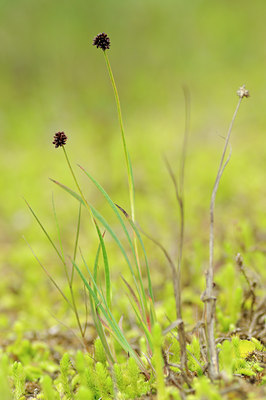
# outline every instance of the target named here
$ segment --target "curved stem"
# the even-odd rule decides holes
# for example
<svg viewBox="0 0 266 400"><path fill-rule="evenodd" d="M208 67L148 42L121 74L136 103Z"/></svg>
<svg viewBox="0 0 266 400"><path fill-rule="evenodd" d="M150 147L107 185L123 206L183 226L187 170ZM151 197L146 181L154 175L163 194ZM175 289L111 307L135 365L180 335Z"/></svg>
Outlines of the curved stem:
<svg viewBox="0 0 266 400"><path fill-rule="evenodd" d="M132 167L126 143L121 107L118 92L113 74L109 60L105 50L104 55L108 71L113 89L117 108L118 117L121 133L123 147L125 158L128 179L129 195L130 200L131 216L133 223L135 223L135 198L134 183ZM138 271L140 278L142 284L142 274L140 264L138 248L137 242L137 238L135 232L133 234L133 240L136 257ZM148 316L147 301L145 295L142 301L144 301L146 316L148 322Z"/></svg>
<svg viewBox="0 0 266 400"><path fill-rule="evenodd" d="M123 146L126 164L128 178L129 192L130 198L131 216L134 223L135 221L135 200L134 187L133 174L130 160L125 138L124 127L121 108L120 101L116 85L111 67L108 57L105 51L104 50L104 55L107 67L112 85L115 97L117 107L118 117L120 127Z"/></svg>
<svg viewBox="0 0 266 400"><path fill-rule="evenodd" d="M228 130L223 151L218 170L213 189L211 197L210 208L210 227L209 250L209 268L206 275L206 294L204 300L206 303L206 328L207 344L209 356L209 374L212 381L217 378L219 371L219 367L215 341L215 325L216 303L216 299L213 293L213 287L214 267L213 263L214 257L214 209L216 196L218 188L224 168L229 160L224 163L233 125L243 97L240 97Z"/></svg>

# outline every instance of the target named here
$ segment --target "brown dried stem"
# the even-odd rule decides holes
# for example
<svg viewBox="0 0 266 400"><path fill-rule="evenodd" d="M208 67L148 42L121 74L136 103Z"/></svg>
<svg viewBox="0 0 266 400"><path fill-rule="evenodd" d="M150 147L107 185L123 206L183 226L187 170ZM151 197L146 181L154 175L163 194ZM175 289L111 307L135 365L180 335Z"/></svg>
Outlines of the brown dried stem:
<svg viewBox="0 0 266 400"><path fill-rule="evenodd" d="M248 285L249 289L245 295L243 301L241 305L242 315L244 312L245 306L248 299L251 298L251 305L249 315L249 319L251 323L253 316L254 312L254 308L256 301L256 295L255 290L257 285L256 281L251 282L247 274L244 266L243 259L240 253L238 253L236 257L236 262Z"/></svg>
<svg viewBox="0 0 266 400"><path fill-rule="evenodd" d="M185 85L183 89L185 101L185 126L182 149L179 174L179 181L178 183L170 165L166 158L165 160L166 166L174 186L180 214L180 225L178 249L178 253L177 268L171 264L173 277L174 293L175 297L177 318L181 323L178 324L178 338L180 345L181 361L180 359L181 369L188 372L187 365L186 338L183 320L182 321L181 281L181 268L183 251L184 239L184 180L185 164L187 148L188 137L190 117L190 102L189 91Z"/></svg>
<svg viewBox="0 0 266 400"><path fill-rule="evenodd" d="M241 92L241 94L237 93L240 97L226 136L225 143L217 174L212 192L210 206L210 227L209 250L209 268L206 275L206 290L202 300L206 303L205 313L206 317L206 333L209 364L209 375L212 380L217 379L219 372L219 368L217 352L215 342L215 326L216 304L216 298L213 293L214 279L214 261L213 263L214 255L214 209L216 196L219 184L224 170L230 159L230 153L225 162L225 157L228 147L232 129L234 123L243 97L248 97Z"/></svg>

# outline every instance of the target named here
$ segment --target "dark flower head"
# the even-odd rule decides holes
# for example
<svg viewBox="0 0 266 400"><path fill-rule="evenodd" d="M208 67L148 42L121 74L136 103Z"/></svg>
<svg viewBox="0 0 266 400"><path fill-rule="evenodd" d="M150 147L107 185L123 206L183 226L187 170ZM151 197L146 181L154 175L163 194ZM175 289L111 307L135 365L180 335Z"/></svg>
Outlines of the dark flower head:
<svg viewBox="0 0 266 400"><path fill-rule="evenodd" d="M66 141L67 141L67 137L64 132L59 132L54 135L54 139L53 143L55 146L55 148L61 147L61 146L65 145Z"/></svg>
<svg viewBox="0 0 266 400"><path fill-rule="evenodd" d="M104 51L110 48L110 39L107 34L103 33L99 33L93 40L93 45L97 47L98 49L99 47Z"/></svg>

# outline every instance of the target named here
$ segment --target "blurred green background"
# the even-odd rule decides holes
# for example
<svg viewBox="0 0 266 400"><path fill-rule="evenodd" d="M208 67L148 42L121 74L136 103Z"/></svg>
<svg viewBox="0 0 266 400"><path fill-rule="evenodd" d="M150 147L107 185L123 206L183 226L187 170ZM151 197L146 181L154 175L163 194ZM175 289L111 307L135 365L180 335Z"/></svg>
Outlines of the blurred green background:
<svg viewBox="0 0 266 400"><path fill-rule="evenodd" d="M1 295L0 326L6 331L16 321L22 321L29 330L54 324L49 312L61 315L56 306L59 296L51 287L23 239L27 238L42 261L64 286L62 269L23 201L25 197L52 234L56 234L52 208L52 193L55 199L67 251L72 252L77 212L77 205L49 181L49 176L74 187L62 153L51 144L55 132L64 130L68 137L67 149L73 163L80 163L102 184L117 203L129 210L126 174L114 99L103 56L92 44L93 36L104 31L111 37L111 48L108 53L120 95L127 139L135 176L137 219L142 227L162 242L175 258L178 227L178 213L173 190L162 158L166 155L174 170L178 172L185 114L182 84L189 88L191 99L191 124L186 171L186 228L184 285L195 284L195 293L199 296L201 288L196 286L203 278L208 258L208 211L211 192L226 133L238 100L235 92L244 83L252 96L242 103L232 134L232 158L223 178L217 199L216 216L217 239L216 252L220 263L231 261L239 250L256 273L262 273L265 260L266 218L265 214L266 198L265 174L266 158L265 134L266 120L266 45L266 0L217 1L209 0L112 0L57 0L0 0L0 133L1 137L0 158L1 167L0 182L1 197L0 208ZM147 241L155 289L160 300L165 294L161 281L172 283L170 271L158 250ZM78 172L88 198L108 216L103 200L89 182ZM82 239L89 258L93 262L96 238L90 226L84 226ZM112 253L114 279L122 267Z"/></svg>

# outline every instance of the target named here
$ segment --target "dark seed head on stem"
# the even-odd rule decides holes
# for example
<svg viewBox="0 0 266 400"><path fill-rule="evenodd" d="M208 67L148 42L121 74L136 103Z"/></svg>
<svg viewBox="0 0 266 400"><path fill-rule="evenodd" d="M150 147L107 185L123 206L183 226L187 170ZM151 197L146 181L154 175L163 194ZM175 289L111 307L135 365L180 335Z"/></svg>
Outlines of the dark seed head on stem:
<svg viewBox="0 0 266 400"><path fill-rule="evenodd" d="M54 139L53 143L55 146L55 148L61 147L65 145L67 140L67 137L64 132L58 132L54 135Z"/></svg>
<svg viewBox="0 0 266 400"><path fill-rule="evenodd" d="M104 51L110 48L110 39L107 34L103 33L99 33L93 40L93 45L97 47L97 48L101 48Z"/></svg>

